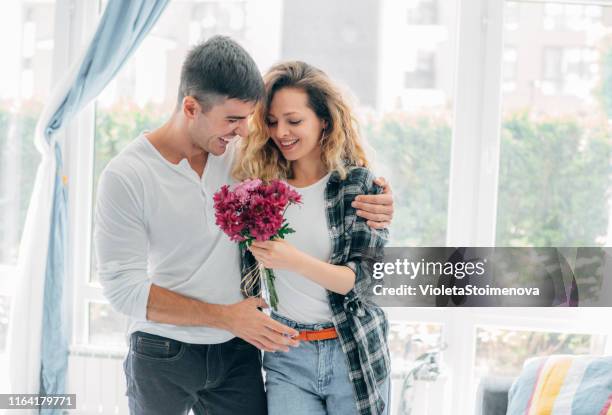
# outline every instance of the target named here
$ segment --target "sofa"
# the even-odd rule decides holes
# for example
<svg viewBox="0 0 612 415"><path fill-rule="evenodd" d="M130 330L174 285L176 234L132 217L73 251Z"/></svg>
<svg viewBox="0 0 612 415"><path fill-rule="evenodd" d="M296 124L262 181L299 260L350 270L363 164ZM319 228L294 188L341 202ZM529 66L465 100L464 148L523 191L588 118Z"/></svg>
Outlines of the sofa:
<svg viewBox="0 0 612 415"><path fill-rule="evenodd" d="M486 377L481 380L477 394L476 415L522 415L526 414L545 415L612 415L612 356L564 355L552 355L532 358L526 361L518 377L514 378L500 377Z"/></svg>
<svg viewBox="0 0 612 415"><path fill-rule="evenodd" d="M515 378L503 377L496 377L492 376L483 378L479 386L477 396L476 415L505 415L508 407L508 394L513 382L514 382Z"/></svg>

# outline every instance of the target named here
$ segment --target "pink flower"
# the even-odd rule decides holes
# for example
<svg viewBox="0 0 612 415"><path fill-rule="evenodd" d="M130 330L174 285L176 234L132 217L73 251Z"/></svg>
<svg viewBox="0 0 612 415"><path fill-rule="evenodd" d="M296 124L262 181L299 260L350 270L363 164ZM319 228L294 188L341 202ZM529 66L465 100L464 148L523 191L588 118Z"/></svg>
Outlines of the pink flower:
<svg viewBox="0 0 612 415"><path fill-rule="evenodd" d="M265 183L258 179L246 180L231 187L226 185L213 195L216 224L229 236L231 241L237 242L244 246L250 244L253 240L264 241L277 237L283 238L286 234L294 232L285 221L284 213L288 205L301 203L301 198L299 194L283 181L275 180ZM259 270L259 278L268 288L270 295L270 305L275 311L278 298L274 285L274 280L272 270Z"/></svg>
<svg viewBox="0 0 612 415"><path fill-rule="evenodd" d="M232 190L240 201L243 205L248 199L251 193L257 189L263 182L259 179L247 179L242 182L232 186Z"/></svg>
<svg viewBox="0 0 612 415"><path fill-rule="evenodd" d="M235 242L246 242L254 240L265 241L277 236L281 237L292 230L285 224L284 213L287 205L301 203L301 198L299 194L283 181L275 180L265 183L258 179L244 181L232 186L224 186L213 196L214 203L216 224Z"/></svg>

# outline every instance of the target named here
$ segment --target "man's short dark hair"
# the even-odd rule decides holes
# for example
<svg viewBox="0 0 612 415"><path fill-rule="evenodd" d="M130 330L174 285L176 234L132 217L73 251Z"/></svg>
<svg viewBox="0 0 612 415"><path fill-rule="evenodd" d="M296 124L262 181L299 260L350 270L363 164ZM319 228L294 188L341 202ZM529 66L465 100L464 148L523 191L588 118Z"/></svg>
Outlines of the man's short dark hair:
<svg viewBox="0 0 612 415"><path fill-rule="evenodd" d="M232 98L244 101L258 101L263 97L264 85L260 72L251 56L236 42L227 36L215 36L191 49L183 62L178 97L179 108L185 96L192 96L201 103L206 111L223 98Z"/></svg>

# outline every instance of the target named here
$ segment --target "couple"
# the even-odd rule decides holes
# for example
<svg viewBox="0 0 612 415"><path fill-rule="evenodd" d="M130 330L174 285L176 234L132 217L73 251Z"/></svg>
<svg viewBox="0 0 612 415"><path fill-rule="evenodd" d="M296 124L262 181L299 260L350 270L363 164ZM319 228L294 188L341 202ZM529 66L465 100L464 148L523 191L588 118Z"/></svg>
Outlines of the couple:
<svg viewBox="0 0 612 415"><path fill-rule="evenodd" d="M383 247L393 207L388 185L382 193L369 170L352 112L324 72L302 62L281 63L273 67L263 79L250 55L230 38L216 36L192 49L183 63L176 111L164 125L152 132L143 133L109 163L99 181L95 223L95 240L99 277L106 297L116 310L130 317L128 329L130 348L124 363L130 414L202 414L388 414L390 364L387 343L388 322L382 310L365 299L371 278L365 259L368 249ZM215 225L212 195L224 184L249 177L284 179L302 195L303 205L289 207L286 216L296 232L281 240L254 243L248 252L241 252ZM260 310L267 306L261 298L243 298L240 288L241 272L257 261L275 270L279 307L270 317ZM265 391L260 350L264 350ZM246 130L251 116L252 129Z"/></svg>

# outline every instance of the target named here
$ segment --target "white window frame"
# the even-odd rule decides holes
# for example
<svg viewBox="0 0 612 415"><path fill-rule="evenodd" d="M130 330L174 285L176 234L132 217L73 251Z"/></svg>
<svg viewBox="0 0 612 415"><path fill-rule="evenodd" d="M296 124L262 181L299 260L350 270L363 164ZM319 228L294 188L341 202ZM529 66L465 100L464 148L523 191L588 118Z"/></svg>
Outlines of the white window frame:
<svg viewBox="0 0 612 415"><path fill-rule="evenodd" d="M88 304L93 301L106 302L99 286L90 283L91 245L93 204L92 200L93 186L95 111L95 103L89 103L65 129L65 163L68 179L68 218L69 223L68 244L68 280L73 281L73 332L72 345L87 345L88 337ZM57 0L70 2L71 13L64 35L68 36L66 52L66 69L77 58L83 44L88 41L99 17L99 0Z"/></svg>
<svg viewBox="0 0 612 415"><path fill-rule="evenodd" d="M447 246L495 246L495 235L501 116L501 76L503 41L503 13L505 0L458 0L458 42L455 105L450 173ZM451 375L451 403L456 413L473 413L477 386L460 378L474 372L475 328L481 325L493 325L497 327L602 334L608 335L606 351L612 354L612 329L602 329L601 313L591 309L557 309L485 308L481 309L387 308L390 321L428 322L442 324L444 328L442 334L448 348L444 353L444 361ZM91 302L105 302L100 285L89 283L91 253L93 170L93 142L95 110L91 103L66 130L66 163L69 179L69 273L74 283L74 325L73 350L97 349L92 345L87 345L88 323L87 305ZM70 28L55 39L81 39L86 21L90 28L97 15L97 0L58 0L58 7L62 4L70 9ZM66 52L68 61L74 57L74 44ZM609 3L592 0L581 3L609 5Z"/></svg>
<svg viewBox="0 0 612 415"><path fill-rule="evenodd" d="M501 117L501 76L503 41L503 12L504 0L461 0L458 19L458 37L455 104L449 185L447 246L495 246L496 219Z"/></svg>

